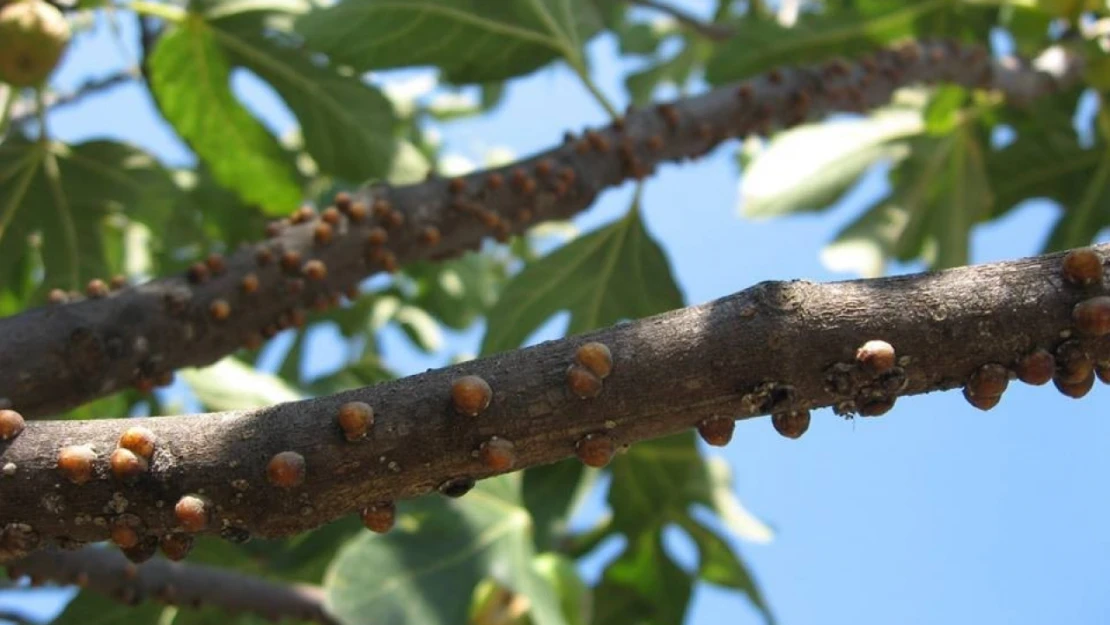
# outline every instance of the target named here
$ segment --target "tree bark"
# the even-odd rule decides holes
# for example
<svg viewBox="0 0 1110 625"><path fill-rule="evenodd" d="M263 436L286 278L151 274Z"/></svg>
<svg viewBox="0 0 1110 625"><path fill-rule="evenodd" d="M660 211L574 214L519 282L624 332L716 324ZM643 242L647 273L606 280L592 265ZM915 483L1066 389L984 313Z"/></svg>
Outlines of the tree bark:
<svg viewBox="0 0 1110 625"><path fill-rule="evenodd" d="M215 606L233 613L251 613L276 621L288 618L332 625L337 622L327 614L323 606L323 590L316 586L304 584L283 584L204 565L178 563L157 559L135 565L114 549L87 547L76 551L48 550L36 553L7 567L13 580L27 574L34 586L49 581L77 586L109 597L126 604L135 605L147 600L193 608Z"/></svg>
<svg viewBox="0 0 1110 625"><path fill-rule="evenodd" d="M183 496L196 495L205 505L207 523L191 529L240 540L252 534L274 537L302 532L375 503L414 497L436 490L458 495L469 481L579 455L589 463L607 460L606 450L682 431L713 417L744 419L763 414L787 415L832 405L839 413L879 414L898 397L959 387L979 376L971 390L983 404L983 365L997 364L1012 377L1016 362L1039 347L1059 355L1060 371L1093 383L1096 362L1100 376L1110 373L1110 336L1085 337L1073 323L1073 307L1107 291L1101 277L1093 287L1079 287L1063 278L1060 253L1032 258L914 275L821 284L802 281L766 282L709 303L343 393L247 411L166 417L69 422L31 421L20 435L0 445L0 561L15 559L53 542L68 546L107 539L111 527L123 522L146 538L189 529L174 511ZM125 428L147 426L158 438L149 469L132 483L114 479L106 462ZM612 369L596 396L585 400L568 390L578 347L588 342L604 343L612 354ZM91 481L75 485L56 467L60 447L89 444L96 453ZM375 415L367 437L348 443L337 421L341 406L355 401L368 403ZM459 414L452 383L466 374L481 377L492 389L490 405L472 402L478 415ZM893 365L874 375L856 363L856 349L869 340L884 340L896 350ZM283 451L303 457L303 482L288 478L296 471L268 477L269 463ZM510 466L491 462L480 450L495 437ZM1097 246L1100 273L1110 245Z"/></svg>
<svg viewBox="0 0 1110 625"><path fill-rule="evenodd" d="M895 89L917 83L943 82L998 89L1017 105L1073 82L1082 64L1070 56L1054 76L1010 60L993 61L983 49L944 43L915 43L880 51L855 63L833 62L818 66L777 70L697 96L641 110L632 110L622 119L515 164L450 180L434 178L420 184L398 187L379 186L363 189L333 226L316 219L279 228L274 236L196 273L196 280L174 275L100 297L42 307L0 320L0 403L32 419L56 413L129 386L148 387L179 367L207 365L245 345L255 345L301 318L305 307L326 307L369 275L415 260L446 258L478 246L486 236L507 237L543 220L567 218L587 208L602 190L650 174L659 163L696 158L728 139L792 125L839 111L863 111L888 101ZM359 220L364 209L372 214Z"/></svg>

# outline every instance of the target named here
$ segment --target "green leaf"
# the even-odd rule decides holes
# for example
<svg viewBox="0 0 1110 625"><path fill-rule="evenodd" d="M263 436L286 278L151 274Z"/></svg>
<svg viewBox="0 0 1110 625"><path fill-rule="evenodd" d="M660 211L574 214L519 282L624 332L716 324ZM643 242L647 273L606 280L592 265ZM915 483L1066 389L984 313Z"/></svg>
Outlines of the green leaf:
<svg viewBox="0 0 1110 625"><path fill-rule="evenodd" d="M741 214L746 217L759 219L799 212L822 210L836 202L874 164L884 159L898 160L906 155L907 147L898 140L922 132L923 126L921 112L910 109L884 109L865 118L819 123L780 133L744 169L739 201Z"/></svg>
<svg viewBox="0 0 1110 625"><path fill-rule="evenodd" d="M569 335L612 324L623 319L635 319L681 307L684 299L675 283L663 251L642 225L638 205L623 219L569 243L536 262L528 265L508 283L497 303L487 316L488 329L482 343L482 354L491 354L518 347L532 331L561 309L570 311Z"/></svg>
<svg viewBox="0 0 1110 625"><path fill-rule="evenodd" d="M852 55L867 51L888 43L918 34L916 24L931 14L949 8L953 0L924 0L908 3L897 0L870 0L858 3L854 10L828 8L824 13L805 13L795 26L786 28L773 21L747 20L738 25L736 35L721 46L706 67L706 79L714 85L747 77L780 65L817 62L839 55Z"/></svg>
<svg viewBox="0 0 1110 625"><path fill-rule="evenodd" d="M769 624L773 624L774 620L769 607L757 584L736 552L725 539L704 525L689 517L685 517L680 521L680 525L694 541L697 546L699 554L698 577L711 583L743 592L761 613Z"/></svg>
<svg viewBox="0 0 1110 625"><path fill-rule="evenodd" d="M290 156L277 141L235 98L230 89L230 66L222 51L215 30L198 15L190 13L182 22L169 28L159 40L149 60L152 89L164 115L209 167L216 180L237 192L244 200L259 205L266 214L286 214L302 200L302 194Z"/></svg>
<svg viewBox="0 0 1110 625"><path fill-rule="evenodd" d="M587 494L595 483L600 472L586 469L577 459L568 459L556 463L527 469L523 476L523 502L532 516L534 525L535 543L539 550L556 549L556 539L564 531L566 523L578 504Z"/></svg>
<svg viewBox="0 0 1110 625"><path fill-rule="evenodd" d="M457 84L500 80L529 73L562 56L579 54L583 44L600 30L601 24L592 0L403 0L350 0L308 13L296 22L296 31L305 38L307 48L327 54L334 63L349 66L360 72L378 69L431 65L442 69L448 81Z"/></svg>
<svg viewBox="0 0 1110 625"><path fill-rule="evenodd" d="M1074 203L1066 205L1062 215L1053 229L1044 251L1056 251L1084 246L1090 243L1102 228L1110 226L1110 155L1104 151L1102 159L1088 181L1082 188L1082 193Z"/></svg>
<svg viewBox="0 0 1110 625"><path fill-rule="evenodd" d="M607 625L672 625L683 622L691 594L693 579L672 560L663 547L661 533L657 531L639 533L630 539L625 550L605 571L602 581L593 593L596 599L594 622Z"/></svg>
<svg viewBox="0 0 1110 625"><path fill-rule="evenodd" d="M551 586L559 598L562 613L568 625L590 625L592 614L592 591L581 579L576 569L574 560L557 553L552 552L539 554L533 561L533 570Z"/></svg>
<svg viewBox="0 0 1110 625"><path fill-rule="evenodd" d="M773 535L772 530L745 508L736 495L730 467L727 461L719 457L704 458L704 474L692 480L688 487L694 500L706 505L715 512L722 523L737 537L750 542L763 543L771 542Z"/></svg>
<svg viewBox="0 0 1110 625"><path fill-rule="evenodd" d="M94 141L71 146L56 142L32 143L12 137L0 146L0 275L10 275L32 250L27 238L36 233L41 235L41 256L44 273L39 291L51 288L80 289L91 278L103 278L121 269L124 231L111 217L119 215L145 223L156 231L164 228L177 192L167 174L152 156L128 145L106 141Z"/></svg>
<svg viewBox="0 0 1110 625"><path fill-rule="evenodd" d="M227 357L214 364L201 369L190 368L180 370L179 374L208 409L221 411L249 409L301 399L301 395L278 377L259 371L232 357Z"/></svg>
<svg viewBox="0 0 1110 625"><path fill-rule="evenodd" d="M463 499L428 497L407 504L392 532L379 536L365 531L341 549L324 579L327 610L348 625L456 624L466 622L475 586L488 576L529 598L532 618L537 625L565 625L555 590L534 571L531 518L520 502L520 474L513 474L483 481Z"/></svg>
<svg viewBox="0 0 1110 625"><path fill-rule="evenodd" d="M354 76L341 74L329 67L313 61L304 51L291 48L263 35L263 26L255 13L258 9L247 2L242 9L250 14L231 13L224 4L218 5L220 17L209 21L215 40L232 65L245 67L270 84L287 104L299 121L305 148L322 172L356 182L384 176L388 171L398 144L392 133L395 120L391 103L377 89Z"/></svg>
<svg viewBox="0 0 1110 625"><path fill-rule="evenodd" d="M612 463L612 482L608 495L608 502L613 512L613 524L621 531L631 535L662 524L667 520L683 515L695 500L696 489L690 487L706 476L702 458L695 441L693 431L633 445L626 454L618 455Z"/></svg>
<svg viewBox="0 0 1110 625"><path fill-rule="evenodd" d="M500 291L508 276L508 260L488 253L469 252L459 258L441 262L421 262L406 266L404 273L415 281L417 292L410 300L412 304L425 310L448 327L459 330L468 328L488 311L496 302Z"/></svg>

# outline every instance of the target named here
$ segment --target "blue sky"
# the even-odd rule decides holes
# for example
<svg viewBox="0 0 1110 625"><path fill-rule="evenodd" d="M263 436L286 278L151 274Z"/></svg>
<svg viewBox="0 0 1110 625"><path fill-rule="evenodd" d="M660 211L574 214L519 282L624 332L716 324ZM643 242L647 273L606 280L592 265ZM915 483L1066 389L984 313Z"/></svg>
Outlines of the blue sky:
<svg viewBox="0 0 1110 625"><path fill-rule="evenodd" d="M1099 386L1081 402L1066 398L1049 388L1013 385L996 409L986 414L972 408L956 392L903 399L883 418L845 421L824 410L815 413L810 431L797 442L778 437L766 419L739 422L733 444L719 453L733 468L738 494L748 508L776 529L776 539L765 545L738 544L782 624L941 623L1110 623L1110 532L1106 520L1110 507L1104 476L1110 475L1110 392ZM819 262L819 249L863 207L862 201L881 190L881 177L873 176L844 202L827 213L755 223L737 217L737 177L732 144L696 163L664 166L646 185L642 203L648 228L663 243L688 304L700 303L769 279L835 280L853 277L829 272ZM487 148L504 146L523 156L558 141L565 130L603 122L606 117L569 71L546 69L512 84L503 105L488 117L443 126L442 135L448 149L479 162ZM52 131L66 140L105 136L136 142L174 163L190 158L152 110L144 91L131 85L52 116ZM1044 202L1030 202L1001 221L975 230L971 256L976 263L1037 253L1059 209ZM57 82L69 86L90 72L97 76L134 62L133 25L125 21L122 48L102 28L95 38L84 37L68 58ZM448 333L446 352L430 357L413 352L403 337L390 331L385 338L386 357L402 374L444 364L455 353L476 352L482 328L462 333ZM704 586L697 591L687 621L695 625L759 623L758 617L739 596ZM617 63L613 40L604 37L590 48L598 82L623 107L620 74L632 66ZM628 209L632 186L604 193L598 204L575 222L586 231L609 222ZM245 78L235 83L248 104L284 131L290 119L270 93ZM335 362L326 333L312 344L312 368L322 370ZM668 544L680 561L692 562L693 549L678 536ZM0 606L17 604L49 610L46 604L0 593ZM535 339L560 336L564 321L555 319ZM605 558L592 558L584 573L593 579ZM675 2L704 13L709 1ZM590 517L601 510L595 502L583 513Z"/></svg>

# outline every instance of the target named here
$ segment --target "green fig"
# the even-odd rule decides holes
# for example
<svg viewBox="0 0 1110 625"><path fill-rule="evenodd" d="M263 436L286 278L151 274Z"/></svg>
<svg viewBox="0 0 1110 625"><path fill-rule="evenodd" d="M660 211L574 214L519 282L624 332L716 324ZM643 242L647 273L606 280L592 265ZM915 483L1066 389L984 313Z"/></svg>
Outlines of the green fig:
<svg viewBox="0 0 1110 625"><path fill-rule="evenodd" d="M0 80L17 87L35 87L45 82L57 65L71 38L71 31L67 21L58 8L42 0L14 0L0 7Z"/></svg>

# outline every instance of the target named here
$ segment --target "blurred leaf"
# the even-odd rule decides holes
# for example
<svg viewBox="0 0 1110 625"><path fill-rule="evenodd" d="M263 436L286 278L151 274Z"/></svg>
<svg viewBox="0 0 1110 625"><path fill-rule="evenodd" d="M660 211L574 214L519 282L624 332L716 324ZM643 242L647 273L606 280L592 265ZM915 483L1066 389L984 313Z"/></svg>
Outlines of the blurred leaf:
<svg viewBox="0 0 1110 625"><path fill-rule="evenodd" d="M751 576L746 565L740 560L738 555L726 540L702 524L689 517L680 520L680 525L693 540L697 546L699 554L698 577L708 582L743 592L763 616L769 624L773 624L774 620L769 607L755 581Z"/></svg>
<svg viewBox="0 0 1110 625"><path fill-rule="evenodd" d="M635 319L681 307L684 300L675 283L663 251L645 229L640 217L637 204L625 218L569 243L543 258L528 265L507 284L497 304L487 315L487 332L483 340L481 353L489 354L517 348L535 329L560 310L569 310L572 317L566 334L571 335L612 324L623 319Z"/></svg>
<svg viewBox="0 0 1110 625"><path fill-rule="evenodd" d="M920 111L908 109L884 109L865 118L833 121L809 125L779 133L744 169L740 195L740 211L747 218L768 218L790 213L823 210L836 202L875 163L885 159L900 159L906 155L907 147L897 140L922 132L923 126Z"/></svg>
<svg viewBox="0 0 1110 625"><path fill-rule="evenodd" d="M908 3L897 0L868 0L854 4L854 10L828 8L824 13L804 13L793 27L782 27L777 22L762 20L746 20L738 25L736 35L719 47L717 53L709 62L706 69L706 80L715 85L747 77L777 66L822 61L838 55L854 55L915 34L915 24L924 17L950 7L952 0L924 0Z"/></svg>
<svg viewBox="0 0 1110 625"><path fill-rule="evenodd" d="M230 89L230 66L220 47L217 33L198 15L190 14L181 23L171 27L160 37L149 60L152 89L166 118L205 162L220 183L234 190L247 201L260 205L263 211L272 215L289 213L303 198L290 157L277 141L235 98Z"/></svg>
<svg viewBox="0 0 1110 625"><path fill-rule="evenodd" d="M727 461L719 457L704 458L704 476L694 479L688 487L694 500L702 503L712 509L727 528L739 538L755 543L769 543L773 537L773 531L745 508L737 497L730 467Z"/></svg>
<svg viewBox="0 0 1110 625"><path fill-rule="evenodd" d="M421 308L409 305L401 305L394 315L394 320L405 334L413 343L417 347L426 353L434 353L441 349L443 342L442 334L434 318Z"/></svg>
<svg viewBox="0 0 1110 625"><path fill-rule="evenodd" d="M595 623L607 625L674 625L683 622L691 594L693 579L674 562L663 547L661 532L642 532L629 538L628 545L620 557L608 566L600 583L595 590Z"/></svg>
<svg viewBox="0 0 1110 625"><path fill-rule="evenodd" d="M533 519L536 548L542 550L557 549L556 539L563 531L566 523L576 506L595 484L599 472L588 469L577 459L568 459L559 462L527 469L523 475L523 501Z"/></svg>
<svg viewBox="0 0 1110 625"><path fill-rule="evenodd" d="M260 19L268 15L253 3L241 3L238 11L231 11L225 3L217 4L218 16L209 21L215 40L232 65L245 67L273 86L299 120L305 148L322 172L357 182L384 176L389 168L398 143L392 134L395 121L392 105L379 91L356 76L343 75L328 66L315 62L304 52L265 37Z"/></svg>
<svg viewBox="0 0 1110 625"><path fill-rule="evenodd" d="M1084 246L1090 243L1102 228L1110 226L1110 155L1104 151L1101 161L1074 201L1066 204L1062 215L1054 227L1045 246L1045 251L1057 251Z"/></svg>
<svg viewBox="0 0 1110 625"><path fill-rule="evenodd" d="M925 128L928 133L934 135L943 135L952 132L961 122L962 110L968 99L968 91L960 86L952 85L945 85L938 88L927 105L924 112Z"/></svg>
<svg viewBox="0 0 1110 625"><path fill-rule="evenodd" d="M532 565L537 575L546 581L554 590L559 599L561 611L568 625L590 625L592 614L592 591L581 579L576 569L574 560L560 554L550 552L537 555L534 559Z"/></svg>
<svg viewBox="0 0 1110 625"><path fill-rule="evenodd" d="M457 84L501 80L529 73L568 53L578 54L583 44L600 30L601 25L592 0L538 0L511 2L499 0L415 0L404 2L385 0L361 0L356 2L343 2L308 13L297 21L295 30L305 38L307 48L329 55L333 63L350 66L357 71L428 65L440 67L448 81Z"/></svg>
<svg viewBox="0 0 1110 625"><path fill-rule="evenodd" d="M225 357L216 363L202 369L190 368L180 370L179 375L190 387L207 409L218 411L239 410L254 408L301 399L301 395L285 382L276 376L259 371L233 357Z"/></svg>
<svg viewBox="0 0 1110 625"><path fill-rule="evenodd" d="M145 223L157 231L164 228L175 197L175 190L168 176L153 157L128 145L106 141L93 141L71 146L56 142L32 143L20 138L10 138L0 146L0 267L0 276L12 272L18 262L26 260L29 235L41 234L41 257L45 273L38 291L43 292L50 288L79 289L91 278L105 278L122 268L123 229L108 218L117 214Z"/></svg>
<svg viewBox="0 0 1110 625"><path fill-rule="evenodd" d="M621 531L631 535L662 524L668 519L684 514L691 504L696 502L695 495L709 490L703 486L699 489L690 487L705 479L707 475L703 465L703 458L696 445L693 431L636 444L627 453L616 456L611 464L612 480L607 499L613 513L613 524Z"/></svg>
<svg viewBox="0 0 1110 625"><path fill-rule="evenodd" d="M684 87L709 56L713 46L696 38L686 38L684 47L670 59L656 62L639 71L628 74L625 80L625 84L635 105L644 106L650 103L657 87L665 85L674 85L681 93Z"/></svg>
<svg viewBox="0 0 1110 625"><path fill-rule="evenodd" d="M404 273L416 282L417 292L409 301L425 310L445 325L456 330L466 329L486 313L495 303L508 274L507 260L488 253L469 252L458 258L440 262L419 262L405 266Z"/></svg>
<svg viewBox="0 0 1110 625"><path fill-rule="evenodd" d="M520 474L512 474L482 481L463 500L429 496L405 505L395 528L386 536L364 532L342 548L325 577L328 610L348 625L458 624L466 621L475 585L488 576L529 598L532 617L537 625L565 624L554 589L534 572L530 516L520 503Z"/></svg>

